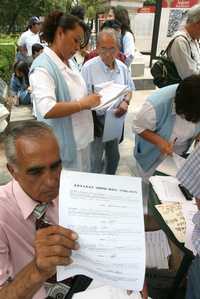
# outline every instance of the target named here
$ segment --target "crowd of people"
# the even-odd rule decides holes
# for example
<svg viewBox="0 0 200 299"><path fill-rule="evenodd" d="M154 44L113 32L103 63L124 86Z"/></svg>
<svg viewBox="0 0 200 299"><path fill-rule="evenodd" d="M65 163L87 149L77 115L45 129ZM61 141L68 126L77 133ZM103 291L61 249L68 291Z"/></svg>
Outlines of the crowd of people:
<svg viewBox="0 0 200 299"><path fill-rule="evenodd" d="M31 17L27 30L20 36L10 86L15 103L19 105L33 104L33 110L36 120L21 122L8 127L5 133L5 151L8 169L14 179L6 185L0 187L0 286L0 299L25 299L32 298L36 299L53 298L66 298L71 286L83 277L78 276L66 282L56 283L53 278L57 265L69 265L71 261L71 251L79 249L77 233L58 225L58 196L61 168L78 171L115 175L120 158L119 143L123 141L123 129L119 137L104 142L102 138L108 113L106 109L100 112L92 110L100 104L101 97L94 87L110 81L127 86L127 92L113 108L114 117L122 120L123 126L130 102L134 94L135 87L129 69L135 54L135 38L130 26L130 21L127 10L122 7L111 7L108 12L97 36L96 48L89 53L87 49L90 31L84 20L84 11L80 8L72 9L71 14L55 11L46 16L42 25L39 17ZM182 79L181 84L174 84L157 90L150 95L139 110L134 110L132 130L135 136L134 157L138 176L142 178L144 205L148 200L149 177L154 174L157 167L167 156L176 153L184 157L194 141L199 140L200 124L199 96L200 92L200 52L198 40L200 36L200 5L196 5L189 10L185 27L174 42L169 54ZM200 168L199 145L197 149L190 155L178 176L181 181L197 199L198 207L200 194L198 180L198 172ZM187 292L187 299L200 299L198 277L200 272L198 255L190 270ZM195 219L196 230L193 238L199 254L199 211ZM38 220L43 220L44 214L52 225L47 227L37 226ZM79 67L76 56L77 52L83 55L83 64ZM144 299L148 297L145 283L142 295ZM91 283L91 279L85 278L84 289Z"/></svg>

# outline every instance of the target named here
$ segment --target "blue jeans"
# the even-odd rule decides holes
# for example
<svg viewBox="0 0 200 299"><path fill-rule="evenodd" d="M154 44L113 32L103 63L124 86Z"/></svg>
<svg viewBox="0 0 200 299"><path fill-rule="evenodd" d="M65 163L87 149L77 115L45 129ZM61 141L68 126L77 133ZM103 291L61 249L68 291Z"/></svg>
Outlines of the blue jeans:
<svg viewBox="0 0 200 299"><path fill-rule="evenodd" d="M94 141L91 144L91 172L94 173L100 173L104 172L107 174L114 175L116 172L118 165L120 157L119 152L119 144L118 139L116 139L102 143L102 137L95 137Z"/></svg>
<svg viewBox="0 0 200 299"><path fill-rule="evenodd" d="M187 286L186 299L199 299L200 297L200 257L198 256L196 256L191 265L188 274L188 279Z"/></svg>

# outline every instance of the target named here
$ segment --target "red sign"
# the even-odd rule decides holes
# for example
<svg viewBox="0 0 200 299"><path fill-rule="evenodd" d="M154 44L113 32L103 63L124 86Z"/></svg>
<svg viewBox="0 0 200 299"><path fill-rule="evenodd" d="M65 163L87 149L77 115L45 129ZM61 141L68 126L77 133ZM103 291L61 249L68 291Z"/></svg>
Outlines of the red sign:
<svg viewBox="0 0 200 299"><path fill-rule="evenodd" d="M163 0L162 5L163 8L189 8L198 3L198 0Z"/></svg>
<svg viewBox="0 0 200 299"><path fill-rule="evenodd" d="M156 9L157 8L153 5L149 6L145 6L141 8L140 8L136 11L139 13L155 13Z"/></svg>

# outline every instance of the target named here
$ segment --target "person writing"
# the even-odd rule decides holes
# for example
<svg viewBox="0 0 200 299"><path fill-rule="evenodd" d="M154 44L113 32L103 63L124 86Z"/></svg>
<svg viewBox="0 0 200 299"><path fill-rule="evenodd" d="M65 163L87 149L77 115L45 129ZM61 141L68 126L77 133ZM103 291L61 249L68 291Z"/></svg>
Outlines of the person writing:
<svg viewBox="0 0 200 299"><path fill-rule="evenodd" d="M35 112L38 120L44 121L52 127L58 139L61 152L61 156L64 168L83 171L90 171L89 145L93 138L93 121L90 109L100 104L100 96L96 94L87 95L87 90L85 82L79 73L71 69L69 59L81 48L85 46L88 40L87 27L83 21L72 15L66 15L61 12L53 12L47 16L44 22L42 31L44 40L50 45L44 49L43 53L38 56L34 61L31 67L30 76L30 83L32 90L32 95L35 108Z"/></svg>
<svg viewBox="0 0 200 299"><path fill-rule="evenodd" d="M194 75L184 79L178 86L177 84L165 87L153 93L144 103L142 107L133 113L133 131L135 134L135 146L134 155L136 162L138 175L142 177L145 184L148 184L148 180L154 173L159 164L164 160L167 155L172 155L174 152L180 155L184 155L187 151L195 138L200 133L200 113L199 109L200 75ZM146 194L145 189L143 194Z"/></svg>

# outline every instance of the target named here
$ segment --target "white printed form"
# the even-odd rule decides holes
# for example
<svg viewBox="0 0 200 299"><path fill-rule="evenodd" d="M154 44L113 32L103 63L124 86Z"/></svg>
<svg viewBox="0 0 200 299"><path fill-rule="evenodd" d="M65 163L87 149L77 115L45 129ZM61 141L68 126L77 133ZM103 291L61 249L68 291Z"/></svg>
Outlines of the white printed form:
<svg viewBox="0 0 200 299"><path fill-rule="evenodd" d="M140 178L83 173L63 170L61 176L61 181L59 199L59 224L78 233L80 248L78 251L73 251L72 257L74 262L68 266L58 266L57 276L59 280L79 274L83 274L107 284L120 288L138 291L142 289L144 280L145 268L145 241L142 199L141 180Z"/></svg>

